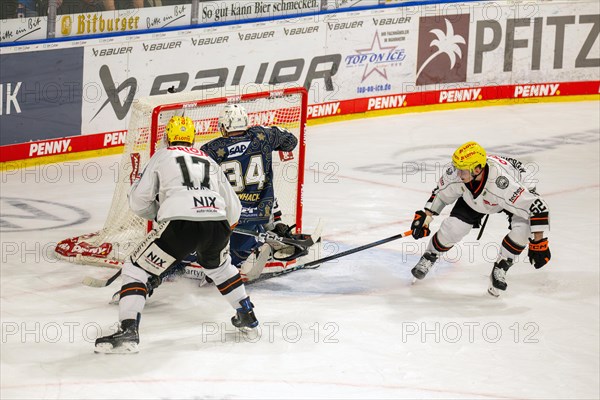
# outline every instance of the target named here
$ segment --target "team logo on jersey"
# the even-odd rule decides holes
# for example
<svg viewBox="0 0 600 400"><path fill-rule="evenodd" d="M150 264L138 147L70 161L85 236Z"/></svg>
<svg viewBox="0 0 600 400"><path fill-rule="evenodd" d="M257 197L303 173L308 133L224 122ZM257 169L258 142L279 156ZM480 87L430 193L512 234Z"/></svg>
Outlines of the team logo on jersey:
<svg viewBox="0 0 600 400"><path fill-rule="evenodd" d="M507 178L503 176L499 176L496 180L496 185L501 189L506 189L509 185L509 183L508 178Z"/></svg>
<svg viewBox="0 0 600 400"><path fill-rule="evenodd" d="M232 158L237 157L243 155L248 148L250 143L250 141L247 141L243 142L239 142L235 144L231 145L227 147L229 158Z"/></svg>
<svg viewBox="0 0 600 400"><path fill-rule="evenodd" d="M446 171L447 176L448 175L452 175L454 171L454 168L452 167L448 167Z"/></svg>
<svg viewBox="0 0 600 400"><path fill-rule="evenodd" d="M204 196L202 197L193 197L194 203L194 208L197 209L205 209L209 208L211 209L215 209L217 208L216 203L216 197L212 197Z"/></svg>

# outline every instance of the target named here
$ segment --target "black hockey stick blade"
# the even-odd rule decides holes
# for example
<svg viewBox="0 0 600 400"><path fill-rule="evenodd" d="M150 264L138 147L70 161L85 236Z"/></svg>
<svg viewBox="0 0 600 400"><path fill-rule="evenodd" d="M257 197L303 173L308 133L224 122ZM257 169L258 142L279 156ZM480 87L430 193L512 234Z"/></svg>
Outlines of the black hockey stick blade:
<svg viewBox="0 0 600 400"><path fill-rule="evenodd" d="M91 277L85 277L82 282L84 285L92 287L104 287L108 286L114 282L121 274L121 269L118 271L112 276L107 279L99 279Z"/></svg>
<svg viewBox="0 0 600 400"><path fill-rule="evenodd" d="M286 270L268 275L262 275L252 281L246 282L246 284L252 284L279 276L286 275L292 272L304 269L310 269L310 268L335 259L339 258L374 247L411 235L412 231L410 230L403 233L392 236L384 239L351 249L345 251L340 253L329 256L292 267Z"/></svg>

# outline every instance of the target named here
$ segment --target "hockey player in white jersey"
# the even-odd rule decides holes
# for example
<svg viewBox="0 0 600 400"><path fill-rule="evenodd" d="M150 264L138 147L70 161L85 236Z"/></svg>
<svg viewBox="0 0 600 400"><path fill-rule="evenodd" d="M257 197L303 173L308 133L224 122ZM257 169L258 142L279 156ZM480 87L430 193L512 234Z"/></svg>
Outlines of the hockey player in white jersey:
<svg viewBox="0 0 600 400"><path fill-rule="evenodd" d="M133 183L129 196L129 205L133 212L144 218L157 221L158 225L147 236L125 263L122 270L122 287L120 291L119 314L120 328L115 334L99 338L95 342L95 352L122 353L137 352L139 340L138 327L148 291L146 284L151 277L158 277L189 254L195 251L207 274L215 283L220 292L236 311L231 323L242 330L254 329L258 323L238 269L232 265L229 253L229 240L233 227L237 224L241 210L241 203L218 164L202 151L192 147L195 136L195 128L191 118L174 116L165 127L168 146L156 152L149 161L140 177Z"/></svg>
<svg viewBox="0 0 600 400"><path fill-rule="evenodd" d="M441 176L437 186L422 210L416 212L411 228L413 237L417 239L430 235L429 225L434 216L438 215L445 206L455 203L450 216L443 221L439 229L433 236L428 244L426 251L411 272L416 279L423 279L438 259L440 254L448 251L466 236L472 228L479 225L484 215L503 212L509 215L510 230L503 240L497 260L494 264L490 278L490 294L497 296L507 288L506 273L512 265L515 257L523 251L529 242L528 257L537 270L547 264L551 257L548 240L543 233L549 230L549 209L543 198L535 192L535 186L523 181L521 174L526 171L518 160L493 155L487 156L484 148L475 142L468 142L459 147L452 156L452 163Z"/></svg>

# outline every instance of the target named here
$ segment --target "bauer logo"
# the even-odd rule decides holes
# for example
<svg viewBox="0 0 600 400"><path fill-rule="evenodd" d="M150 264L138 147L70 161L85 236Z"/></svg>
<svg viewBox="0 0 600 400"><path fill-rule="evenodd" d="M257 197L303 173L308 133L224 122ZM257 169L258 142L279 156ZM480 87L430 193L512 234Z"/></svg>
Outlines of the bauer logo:
<svg viewBox="0 0 600 400"><path fill-rule="evenodd" d="M258 32L243 34L238 32L238 36L239 40L244 41L258 40L271 38L274 37L275 31L267 31L263 32Z"/></svg>
<svg viewBox="0 0 600 400"><path fill-rule="evenodd" d="M107 93L110 94L107 99L92 118L92 121L103 110L106 105L111 104L116 116L120 120L125 118L129 110L131 104L137 91L137 82L135 78L131 77L125 80L117 87L115 87L115 82L108 66L104 64L99 71L99 75L102 83ZM122 104L119 95L126 90L128 91L124 102Z"/></svg>
<svg viewBox="0 0 600 400"><path fill-rule="evenodd" d="M419 23L419 31L417 61L417 72L416 85L424 85L444 83L465 82L467 74L467 54L469 35L469 14L461 14L457 15L448 15L444 17L421 17Z"/></svg>
<svg viewBox="0 0 600 400"><path fill-rule="evenodd" d="M250 141L246 141L244 142L240 142L233 145L227 147L230 159L231 158L232 158L240 156L244 154L248 147L250 143Z"/></svg>
<svg viewBox="0 0 600 400"><path fill-rule="evenodd" d="M372 18L374 25L377 26L390 25L403 24L410 23L412 17L408 16L407 17L389 18Z"/></svg>
<svg viewBox="0 0 600 400"><path fill-rule="evenodd" d="M319 28L319 26L308 26L310 27L289 28L283 28L285 36L289 36L298 35L309 34L318 32Z"/></svg>
<svg viewBox="0 0 600 400"><path fill-rule="evenodd" d="M107 56L118 55L131 54L133 47L131 46L126 46L124 47L118 47L102 49L98 49L92 48L92 52L95 57L103 57Z"/></svg>
<svg viewBox="0 0 600 400"><path fill-rule="evenodd" d="M363 24L363 21L356 21L352 22L328 22L327 25L328 29L332 31L341 30L351 29L362 28Z"/></svg>
<svg viewBox="0 0 600 400"><path fill-rule="evenodd" d="M98 74L103 87L106 99L90 120L94 120L110 103L118 120L123 120L127 115L136 94L143 96L151 96L168 93L168 87L174 86L177 92L223 88L227 86L238 86L251 82L258 84L276 81L300 84L309 88L317 82L323 85L326 91L335 91L333 78L337 73L342 60L342 54L317 55L310 59L297 58L272 61L265 61L258 59L252 59L248 65L227 66L226 61L223 66L216 68L200 69L191 73L185 70L175 70L171 73L155 76L151 86L145 84L143 88L150 87L149 92L138 93L137 79L132 76L122 80L115 80L108 65L101 65ZM272 124L273 122L266 123L265 119L272 121L276 113L270 111L263 113L257 113L259 120L258 124ZM294 80L288 81L290 65L296 69ZM269 67L271 71L270 75L264 73ZM250 123L253 124L253 116L249 115ZM246 71L259 70L254 74Z"/></svg>
<svg viewBox="0 0 600 400"><path fill-rule="evenodd" d="M145 52L159 51L164 50L169 50L181 47L182 41L173 41L175 42L148 44L142 43L143 48Z"/></svg>
<svg viewBox="0 0 600 400"><path fill-rule="evenodd" d="M192 45L195 46L200 46L216 44L227 43L229 40L229 36L218 36L218 37L196 38L191 38Z"/></svg>

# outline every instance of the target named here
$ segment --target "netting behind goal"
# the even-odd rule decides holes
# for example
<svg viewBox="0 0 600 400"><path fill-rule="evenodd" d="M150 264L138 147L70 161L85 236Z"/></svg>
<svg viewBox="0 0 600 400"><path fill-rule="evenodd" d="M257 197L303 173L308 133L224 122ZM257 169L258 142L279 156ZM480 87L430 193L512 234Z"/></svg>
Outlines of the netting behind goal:
<svg viewBox="0 0 600 400"><path fill-rule="evenodd" d="M299 145L291 152L275 152L273 159L274 187L284 223L297 225L297 231L302 227L302 203L301 199L304 167L304 135L307 95L305 88L289 88L263 91L258 87L251 93L225 95L241 89L231 88L208 92L202 91L161 95L143 98L134 102L124 152L120 161L118 178L108 216L103 228L99 231L63 240L56 247L56 255L76 262L113 267L120 267L125 259L142 239L151 227L150 223L129 211L127 196L132 182L153 154L160 148L166 146L165 126L173 115L185 115L193 120L197 130L195 147L199 147L208 141L221 136L216 123L221 110L228 103L242 104L248 112L250 125L276 125L286 128L299 138Z"/></svg>

